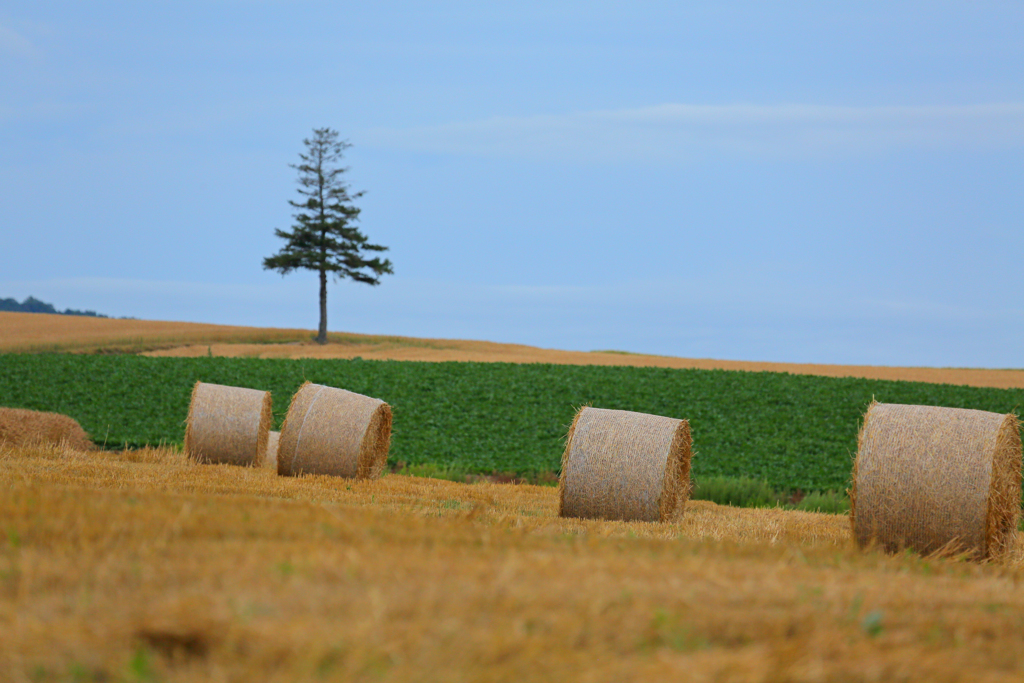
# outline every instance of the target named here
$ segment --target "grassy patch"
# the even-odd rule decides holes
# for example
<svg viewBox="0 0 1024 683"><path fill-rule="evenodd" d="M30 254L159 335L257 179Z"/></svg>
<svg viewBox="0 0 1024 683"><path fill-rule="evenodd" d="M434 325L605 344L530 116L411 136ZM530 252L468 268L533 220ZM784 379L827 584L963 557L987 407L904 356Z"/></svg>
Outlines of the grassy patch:
<svg viewBox="0 0 1024 683"><path fill-rule="evenodd" d="M849 500L846 495L833 490L805 493L800 490L782 490L773 488L766 481L743 477L733 477L712 476L694 480L691 500L705 500L724 505L753 508L780 507L790 509L837 514L848 513L850 508Z"/></svg>
<svg viewBox="0 0 1024 683"><path fill-rule="evenodd" d="M711 501L719 504L743 507L774 507L782 503L784 497L764 481L743 477L734 478L719 476L711 476L695 480L690 499Z"/></svg>
<svg viewBox="0 0 1024 683"><path fill-rule="evenodd" d="M833 491L827 491L823 492L812 492L804 497L792 507L796 509L814 512L820 512L836 514L844 514L850 512L850 502L848 497L844 494Z"/></svg>

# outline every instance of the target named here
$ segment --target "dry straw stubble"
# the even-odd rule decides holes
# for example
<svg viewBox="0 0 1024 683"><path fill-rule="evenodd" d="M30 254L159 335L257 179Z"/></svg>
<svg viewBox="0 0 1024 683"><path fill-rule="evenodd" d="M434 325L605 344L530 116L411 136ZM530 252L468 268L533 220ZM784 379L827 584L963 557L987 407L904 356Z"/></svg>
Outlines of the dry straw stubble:
<svg viewBox="0 0 1024 683"><path fill-rule="evenodd" d="M270 392L244 388L197 382L194 387L187 421L184 447L186 451L201 462L243 465L261 465L265 457L272 418L272 400Z"/></svg>
<svg viewBox="0 0 1024 683"><path fill-rule="evenodd" d="M390 444L392 414L390 406L383 401L341 389L305 382L293 398L281 432L277 457L278 473L287 476L306 474L325 474L351 478L372 479L380 477L384 470Z"/></svg>
<svg viewBox="0 0 1024 683"><path fill-rule="evenodd" d="M996 557L1010 549L1020 514L1021 482L1021 445L1017 415L951 408L873 403L866 413L860 435L851 488L851 521L856 542L862 547L875 544L892 553L911 548L921 553L964 553L977 558Z"/></svg>
<svg viewBox="0 0 1024 683"><path fill-rule="evenodd" d="M637 521L670 521L680 516L690 492L691 435L688 421L628 411L601 409L585 406L577 412L568 435L559 484L559 515L566 517Z"/></svg>

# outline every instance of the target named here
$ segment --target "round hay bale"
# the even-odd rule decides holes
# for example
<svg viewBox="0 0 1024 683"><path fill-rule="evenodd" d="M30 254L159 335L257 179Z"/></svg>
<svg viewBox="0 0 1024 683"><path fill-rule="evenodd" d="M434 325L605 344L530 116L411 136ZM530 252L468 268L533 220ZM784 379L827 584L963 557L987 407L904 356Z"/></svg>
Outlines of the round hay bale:
<svg viewBox="0 0 1024 683"><path fill-rule="evenodd" d="M89 450L95 448L89 436L76 420L66 415L55 413L13 408L0 408L0 442L16 446L48 444L56 445L64 443L77 450Z"/></svg>
<svg viewBox="0 0 1024 683"><path fill-rule="evenodd" d="M244 388L205 383L196 381L193 391L187 420L184 446L186 451L201 462L243 465L260 465L265 456L272 417L272 400L270 392Z"/></svg>
<svg viewBox="0 0 1024 683"><path fill-rule="evenodd" d="M273 470L276 472L277 468L277 457L279 445L280 432L276 431L269 431L266 455L262 465Z"/></svg>
<svg viewBox="0 0 1024 683"><path fill-rule="evenodd" d="M690 491L691 437L688 421L634 412L583 407L577 413L568 434L559 483L559 516L634 521L670 521L681 515Z"/></svg>
<svg viewBox="0 0 1024 683"><path fill-rule="evenodd" d="M851 521L855 538L860 547L876 544L891 553L910 548L922 554L962 552L981 559L1001 554L1012 544L1020 513L1021 491L1021 445L1017 415L972 410L926 406L872 403L865 415L852 476L851 499Z"/></svg>
<svg viewBox="0 0 1024 683"><path fill-rule="evenodd" d="M351 478L379 478L383 472L389 450L392 422L391 407L383 401L344 390L306 382L294 396L281 431L277 463L279 474L289 476L304 474L326 474Z"/></svg>

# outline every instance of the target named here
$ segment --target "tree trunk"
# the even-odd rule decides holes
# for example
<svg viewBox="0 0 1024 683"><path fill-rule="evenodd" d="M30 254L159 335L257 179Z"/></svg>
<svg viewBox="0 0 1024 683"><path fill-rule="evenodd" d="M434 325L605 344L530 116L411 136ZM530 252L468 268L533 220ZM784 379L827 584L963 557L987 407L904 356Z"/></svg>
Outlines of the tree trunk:
<svg viewBox="0 0 1024 683"><path fill-rule="evenodd" d="M323 345L327 343L327 275L325 270L320 270L320 318L318 334L316 340L317 343Z"/></svg>

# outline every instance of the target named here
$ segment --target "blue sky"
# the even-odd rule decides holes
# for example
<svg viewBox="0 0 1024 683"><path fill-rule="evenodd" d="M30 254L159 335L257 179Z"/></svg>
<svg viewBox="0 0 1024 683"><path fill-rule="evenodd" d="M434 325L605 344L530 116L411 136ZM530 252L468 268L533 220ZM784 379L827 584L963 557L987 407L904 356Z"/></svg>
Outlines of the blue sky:
<svg viewBox="0 0 1024 683"><path fill-rule="evenodd" d="M260 261L281 247L272 230L290 225L297 155L313 127L332 126L353 144L347 158L352 188L365 191L361 226L372 240L389 246L396 273L376 288L340 282L329 290L329 328L340 331L483 339L579 350L606 349L742 360L1024 368L1024 313L1018 264L1024 241L1024 9L1020 2L839 3L411 2L342 3L249 1L78 3L38 1L0 4L0 297L34 295L61 307L88 308L119 316L313 329L318 324L315 275L263 272Z"/></svg>

